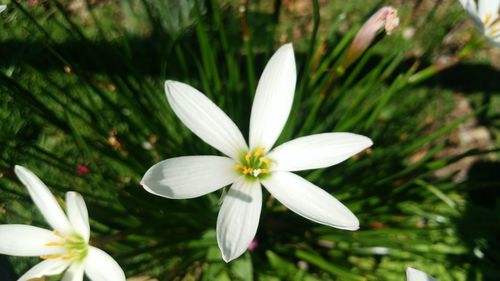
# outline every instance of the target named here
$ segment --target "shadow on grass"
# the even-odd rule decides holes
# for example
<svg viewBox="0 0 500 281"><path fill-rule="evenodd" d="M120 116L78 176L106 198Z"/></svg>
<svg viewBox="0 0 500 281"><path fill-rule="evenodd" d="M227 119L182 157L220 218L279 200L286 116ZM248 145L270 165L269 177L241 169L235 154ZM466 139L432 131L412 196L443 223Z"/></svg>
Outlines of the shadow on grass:
<svg viewBox="0 0 500 281"><path fill-rule="evenodd" d="M500 269L498 266L500 262L500 225L500 162L478 162L469 170L468 179L464 184L467 202L464 214L457 223L459 232L462 239L469 247L474 255L469 256L471 260L467 261L473 265L466 280L476 280L478 272L483 276L483 280L497 280L500 275Z"/></svg>
<svg viewBox="0 0 500 281"><path fill-rule="evenodd" d="M0 255L0 280L7 281L14 281L13 275L14 275L11 267L10 264L5 256Z"/></svg>
<svg viewBox="0 0 500 281"><path fill-rule="evenodd" d="M66 58L70 58L69 62L83 71L91 73L105 73L111 75L126 75L132 72L142 75L156 77L163 77L162 63L166 62L169 66L172 73L180 72L181 59L175 51L167 46L174 46L173 41L167 38L159 44L159 38L153 37L128 37L126 47L122 41L87 41L69 40L50 47ZM498 85L499 70L487 64L459 64L424 82L421 86L438 86L455 91L459 91L467 94L472 93L483 92L486 97L495 94L499 94ZM0 46L0 53L10 54L0 61L0 66L23 65L29 65L41 71L62 70L64 66L55 56L51 55L46 43L39 41L26 41L6 40ZM180 41L179 47L183 48L186 54L193 55L193 59L199 59L199 47L196 39L192 33L186 33ZM374 56L362 71L367 72L379 63L381 56ZM403 71L409 69L414 61L405 61L397 68ZM265 62L263 56L257 53L256 65L261 65ZM195 64L189 64L194 68L187 70L196 73ZM240 62L243 67L245 58L242 56ZM240 45L242 42L232 42ZM302 54L296 53L297 58ZM239 47L231 47L235 50ZM425 61L423 65L429 65Z"/></svg>

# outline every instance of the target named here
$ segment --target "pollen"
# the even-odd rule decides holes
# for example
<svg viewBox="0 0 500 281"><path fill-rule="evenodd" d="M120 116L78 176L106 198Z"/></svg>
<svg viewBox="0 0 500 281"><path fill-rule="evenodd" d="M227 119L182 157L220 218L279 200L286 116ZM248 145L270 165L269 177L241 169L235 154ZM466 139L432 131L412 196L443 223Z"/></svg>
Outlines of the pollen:
<svg viewBox="0 0 500 281"><path fill-rule="evenodd" d="M242 158L240 163L235 164L235 168L237 172L250 178L259 178L269 173L269 169L271 162L270 160L263 156L265 149L264 147L260 147L251 152L250 151L246 152Z"/></svg>

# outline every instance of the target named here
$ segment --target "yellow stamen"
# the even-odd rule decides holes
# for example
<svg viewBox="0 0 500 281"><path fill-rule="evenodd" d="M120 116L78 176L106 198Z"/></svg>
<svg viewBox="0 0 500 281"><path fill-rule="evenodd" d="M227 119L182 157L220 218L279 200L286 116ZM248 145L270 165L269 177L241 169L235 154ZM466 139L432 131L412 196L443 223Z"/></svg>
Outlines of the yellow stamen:
<svg viewBox="0 0 500 281"><path fill-rule="evenodd" d="M56 259L61 257L61 255L59 254L51 254L53 255L48 255L40 256L41 259Z"/></svg>
<svg viewBox="0 0 500 281"><path fill-rule="evenodd" d="M254 153L254 157L258 157L263 153L264 149L265 148L261 147L257 149L256 149Z"/></svg>
<svg viewBox="0 0 500 281"><path fill-rule="evenodd" d="M259 161L267 165L269 164L269 160L267 159L268 158L263 157L259 158Z"/></svg>
<svg viewBox="0 0 500 281"><path fill-rule="evenodd" d="M65 236L58 232L54 231L54 235L63 239L63 241L50 241L44 244L47 247L52 247L56 246L62 248L60 253L55 254L43 255L39 257L44 260L51 259L72 260L83 261L88 253L88 245L81 236L75 233L70 233L69 235Z"/></svg>
<svg viewBox="0 0 500 281"><path fill-rule="evenodd" d="M499 27L500 27L500 17L498 18L496 18L495 21L494 21L491 23L490 28Z"/></svg>
<svg viewBox="0 0 500 281"><path fill-rule="evenodd" d="M241 163L238 163L234 166L238 173L248 176L251 176L257 178L262 174L268 173L269 166L271 162L268 158L264 157L265 149L264 147L258 147L251 152L249 151L244 154L244 159L242 159Z"/></svg>
<svg viewBox="0 0 500 281"><path fill-rule="evenodd" d="M67 255L62 256L61 259L67 260L70 259L74 258L76 255L77 254L75 250L71 249L73 250L69 250Z"/></svg>
<svg viewBox="0 0 500 281"><path fill-rule="evenodd" d="M48 246L64 246L64 243L62 242L49 242L44 245Z"/></svg>
<svg viewBox="0 0 500 281"><path fill-rule="evenodd" d="M500 18L497 18L490 26L486 32L488 36L489 35L493 37L500 35Z"/></svg>
<svg viewBox="0 0 500 281"><path fill-rule="evenodd" d="M491 13L487 13L485 16L485 18L483 20L483 24L486 25L487 25L487 24L491 18L492 14L491 16Z"/></svg>

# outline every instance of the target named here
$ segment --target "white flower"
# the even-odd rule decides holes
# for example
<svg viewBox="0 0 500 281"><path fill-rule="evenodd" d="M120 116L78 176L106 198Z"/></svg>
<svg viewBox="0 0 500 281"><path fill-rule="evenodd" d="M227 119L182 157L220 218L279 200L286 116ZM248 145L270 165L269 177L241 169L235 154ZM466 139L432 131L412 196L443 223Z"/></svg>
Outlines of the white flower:
<svg viewBox="0 0 500 281"><path fill-rule="evenodd" d="M103 251L88 244L90 233L87 208L81 195L75 192L66 192L67 217L44 183L31 171L21 166L15 166L15 173L21 181L27 188L32 199L48 223L55 230L51 231L42 228L26 225L14 224L0 225L0 254L19 256L40 256L43 260L17 280L24 281L45 276L60 274L66 270L63 276L62 281L82 281L84 272L93 281L125 281L124 272L113 258Z"/></svg>
<svg viewBox="0 0 500 281"><path fill-rule="evenodd" d="M8 7L6 5L0 5L0 13L1 13Z"/></svg>
<svg viewBox="0 0 500 281"><path fill-rule="evenodd" d="M406 272L407 277L407 281L436 281L436 279L435 279L423 272L419 270L409 267L407 267Z"/></svg>
<svg viewBox="0 0 500 281"><path fill-rule="evenodd" d="M265 68L259 82L253 104L250 121L249 147L246 143L240 131L227 115L204 95L192 87L183 83L172 81L166 81L165 88L168 101L175 113L190 130L204 141L227 156L190 156L171 158L158 163L149 169L144 176L141 183L146 190L154 194L168 198L177 199L193 198L209 193L228 185L233 184L224 200L217 219L217 241L225 261L229 262L244 253L257 231L262 202L261 183L277 199L288 208L300 215L313 221L341 229L354 230L359 229L359 222L355 215L341 203L325 191L292 172L327 167L341 162L372 145L372 141L366 137L349 133L326 133L297 138L271 149L278 138L288 118L292 105L296 81L296 70L292 44L285 44L272 57Z"/></svg>
<svg viewBox="0 0 500 281"><path fill-rule="evenodd" d="M478 0L478 5L476 5L476 0L459 0L460 2L474 22L476 26L485 37L498 47L500 47L500 20L499 16L500 0Z"/></svg>

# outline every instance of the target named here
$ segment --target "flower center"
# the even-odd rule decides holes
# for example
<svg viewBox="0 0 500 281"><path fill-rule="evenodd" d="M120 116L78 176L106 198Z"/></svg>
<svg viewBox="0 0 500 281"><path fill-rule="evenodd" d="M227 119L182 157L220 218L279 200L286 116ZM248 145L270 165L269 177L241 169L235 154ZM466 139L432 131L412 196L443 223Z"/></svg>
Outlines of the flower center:
<svg viewBox="0 0 500 281"><path fill-rule="evenodd" d="M45 259L59 259L77 261L83 261L88 253L88 244L81 236L77 234L73 234L65 236L54 230L54 234L62 240L51 242L46 243L45 246L50 247L64 247L64 253L58 254L53 254L44 256L40 256L40 258Z"/></svg>
<svg viewBox="0 0 500 281"><path fill-rule="evenodd" d="M488 26L485 25L485 26L486 32L485 30L486 35L494 38L500 36L500 17L499 17ZM489 21L489 17L487 20Z"/></svg>
<svg viewBox="0 0 500 281"><path fill-rule="evenodd" d="M235 169L240 173L250 178L257 178L265 176L269 173L270 162L267 158L262 155L265 149L265 148L261 147L256 149L252 152L247 152L242 159L241 162L235 165Z"/></svg>
<svg viewBox="0 0 500 281"><path fill-rule="evenodd" d="M492 16L492 14L490 13L486 13L485 17L483 19L483 25L485 25L486 26L489 22Z"/></svg>

